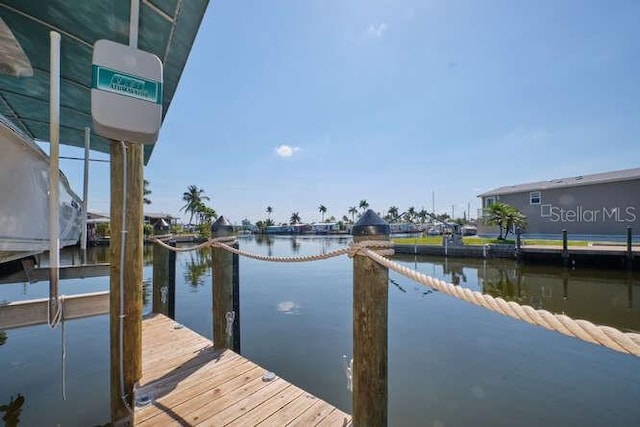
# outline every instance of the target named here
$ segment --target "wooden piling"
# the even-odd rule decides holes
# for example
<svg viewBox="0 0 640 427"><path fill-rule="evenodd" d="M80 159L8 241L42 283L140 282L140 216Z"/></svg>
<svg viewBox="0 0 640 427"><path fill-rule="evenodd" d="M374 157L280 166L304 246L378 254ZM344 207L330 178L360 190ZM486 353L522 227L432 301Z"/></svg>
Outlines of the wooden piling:
<svg viewBox="0 0 640 427"><path fill-rule="evenodd" d="M234 349L234 341L233 330L230 335L227 332L227 317L228 313L234 313L234 324L235 320L233 289L233 254L223 249L215 247L211 249L213 262L212 287L213 325L213 342L216 349ZM226 237L233 236L233 226L221 215L216 222L211 226L212 238Z"/></svg>
<svg viewBox="0 0 640 427"><path fill-rule="evenodd" d="M239 255L235 254L232 254L233 262L232 294L233 305L233 309L235 313L235 320L233 326L233 351L241 355L240 321L241 319L240 306L240 289L239 266ZM234 248L239 250L239 243L235 241Z"/></svg>
<svg viewBox="0 0 640 427"><path fill-rule="evenodd" d="M387 337L388 314L388 269L378 264L366 256L356 255L354 259L353 282L353 361L352 378L353 382L352 413L354 426L378 427L387 425L388 388ZM354 242L369 240L389 240L389 225L378 217L372 210L368 210L353 227Z"/></svg>
<svg viewBox="0 0 640 427"><path fill-rule="evenodd" d="M632 241L632 229L629 225L626 228L626 262L627 268L628 270L632 270L633 266L633 262Z"/></svg>
<svg viewBox="0 0 640 427"><path fill-rule="evenodd" d="M173 319L175 315L175 252L169 250L157 244L153 246L153 275L152 312L162 314ZM175 242L170 240L169 245L175 247Z"/></svg>
<svg viewBox="0 0 640 427"><path fill-rule="evenodd" d="M128 409L134 407L133 394L133 386L142 375L141 350L142 280L143 252L143 213L142 194L143 172L143 145L126 143L126 157L120 143L113 142L111 146L111 199L110 222L111 231L110 246L110 344L111 418L113 425L133 425L133 413ZM120 320L123 320L123 347L122 352L123 360L124 398L121 393L120 371L121 367L120 356ZM122 267L123 273L124 317L120 319L120 271ZM122 238L126 238L124 246L124 262L121 266ZM122 210L124 206L125 212L126 226L123 234ZM123 174L126 170L126 184L123 190Z"/></svg>
<svg viewBox="0 0 640 427"><path fill-rule="evenodd" d="M567 231L568 230L564 229L562 231L562 249L563 267L567 267L569 263L568 239Z"/></svg>

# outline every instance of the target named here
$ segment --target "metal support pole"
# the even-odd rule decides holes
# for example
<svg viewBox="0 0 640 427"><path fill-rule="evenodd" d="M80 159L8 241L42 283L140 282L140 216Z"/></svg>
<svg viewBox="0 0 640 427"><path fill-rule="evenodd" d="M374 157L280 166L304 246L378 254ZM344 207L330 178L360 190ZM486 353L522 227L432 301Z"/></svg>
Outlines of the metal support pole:
<svg viewBox="0 0 640 427"><path fill-rule="evenodd" d="M129 46L137 48L138 42L139 16L140 4L140 0L131 0L130 5L130 11L129 34Z"/></svg>
<svg viewBox="0 0 640 427"><path fill-rule="evenodd" d="M84 143L85 143L84 150L84 160L83 183L83 201L82 207L83 217L82 226L81 249L85 252L87 248L87 230L88 208L88 192L89 170L90 142L90 128L85 126ZM86 252L84 254L83 262L86 262Z"/></svg>
<svg viewBox="0 0 640 427"><path fill-rule="evenodd" d="M213 265L212 284L213 328L213 341L215 349L234 349L234 344L233 323L235 323L235 317L233 291L233 254L223 249L213 247L212 251ZM233 226L221 215L211 227L212 238L227 237L233 236Z"/></svg>
<svg viewBox="0 0 640 427"><path fill-rule="evenodd" d="M388 269L378 264L366 256L356 255L354 259L353 282L353 385L352 406L354 426L378 427L387 425L388 391L388 366L387 353L388 337L387 333L388 323ZM352 231L354 242L369 240L389 240L390 226L371 210L367 210L353 227Z"/></svg>
<svg viewBox="0 0 640 427"><path fill-rule="evenodd" d="M59 33L51 31L50 37L50 142L49 181L49 259L50 275L49 298L49 322L53 322L58 308L59 264L59 166L59 136L60 114L60 48L61 38Z"/></svg>

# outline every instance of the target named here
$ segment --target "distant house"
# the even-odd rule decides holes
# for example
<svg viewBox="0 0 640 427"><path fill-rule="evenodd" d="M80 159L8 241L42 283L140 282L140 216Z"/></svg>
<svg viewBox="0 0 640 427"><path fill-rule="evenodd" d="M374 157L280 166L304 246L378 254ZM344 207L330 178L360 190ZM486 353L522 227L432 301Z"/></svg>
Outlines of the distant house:
<svg viewBox="0 0 640 427"><path fill-rule="evenodd" d="M482 200L482 210L479 214L478 234L486 236L497 234L497 229L486 224L486 209L496 202L502 202L513 206L521 211L527 218L526 234L538 237L559 237L565 228L573 238L624 236L626 232L625 227L632 227L635 234L640 234L640 168L564 178L502 187L478 195Z"/></svg>
<svg viewBox="0 0 640 427"><path fill-rule="evenodd" d="M266 227L265 233L269 234L303 234L311 230L311 226L307 224L290 224L292 225L270 226Z"/></svg>
<svg viewBox="0 0 640 427"><path fill-rule="evenodd" d="M99 224L107 224L104 228L108 229L108 226L110 222L110 219L108 215L89 211L87 214L87 236L88 242L92 242L97 239L107 237L102 235L99 231Z"/></svg>
<svg viewBox="0 0 640 427"><path fill-rule="evenodd" d="M420 232L420 229L418 225L411 223L389 223L390 229L391 234L414 233Z"/></svg>
<svg viewBox="0 0 640 427"><path fill-rule="evenodd" d="M340 228L338 223L334 222L323 222L321 223L313 223L311 226L311 232L315 234L325 234L338 232Z"/></svg>
<svg viewBox="0 0 640 427"><path fill-rule="evenodd" d="M169 233L172 225L176 225L178 218L166 213L144 213L144 223L152 225L154 230L154 234L162 234Z"/></svg>

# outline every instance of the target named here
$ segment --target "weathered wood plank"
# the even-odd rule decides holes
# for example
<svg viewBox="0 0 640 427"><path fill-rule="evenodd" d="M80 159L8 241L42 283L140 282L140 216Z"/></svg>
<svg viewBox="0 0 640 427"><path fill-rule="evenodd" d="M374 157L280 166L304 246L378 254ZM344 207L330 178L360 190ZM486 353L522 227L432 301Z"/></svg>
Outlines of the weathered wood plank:
<svg viewBox="0 0 640 427"><path fill-rule="evenodd" d="M201 413L200 409L206 405L228 397L231 392L252 382L261 381L262 371L259 367L251 367L248 371L240 372L227 372L223 379L227 381L220 383L214 380L209 382L203 381L193 386L183 390L178 395L174 392L162 399L155 402L154 406L165 410L156 412L148 421L143 421L138 425L168 425L175 421L190 425L195 422ZM229 405L220 402L223 406L220 410ZM240 366L246 368L245 364Z"/></svg>
<svg viewBox="0 0 640 427"><path fill-rule="evenodd" d="M291 386L283 390L279 393L265 401L260 405L252 409L227 425L233 427L254 426L266 419L285 406L290 402L300 396L304 391L295 386L291 385Z"/></svg>
<svg viewBox="0 0 640 427"><path fill-rule="evenodd" d="M10 329L47 323L48 317L48 298L43 298L24 301L13 302L5 305L0 305L0 329ZM64 320L69 320L106 314L109 313L109 291L104 292L98 292L65 296L63 304L63 316Z"/></svg>
<svg viewBox="0 0 640 427"><path fill-rule="evenodd" d="M302 394L268 418L259 423L258 426L285 426L292 422L320 399L308 393L305 392Z"/></svg>
<svg viewBox="0 0 640 427"><path fill-rule="evenodd" d="M110 149L110 179L111 187L110 226L112 231L109 249L110 271L110 371L111 419L113 425L129 422L132 415L126 406L133 407L134 385L142 377L142 304L143 242L143 152L141 144L112 142ZM121 296L124 312L120 314ZM122 255L126 256L125 262L121 264ZM122 397L123 392L126 397L126 405Z"/></svg>
<svg viewBox="0 0 640 427"><path fill-rule="evenodd" d="M136 410L134 424L142 426L196 425L224 425L247 426L263 425L278 426L297 420L299 425L315 422L336 412L335 425L342 425L342 420L351 420L348 415L336 410L330 405L280 378L267 382L263 380L264 369L230 350L214 350L209 340L186 328L174 329L175 323L160 314L143 320L143 374L136 396L149 396L152 403Z"/></svg>
<svg viewBox="0 0 640 427"><path fill-rule="evenodd" d="M318 400L302 414L292 422L287 425L292 426L298 426L303 427L315 425L323 420L332 412L337 409L324 401Z"/></svg>
<svg viewBox="0 0 640 427"><path fill-rule="evenodd" d="M339 426L344 427L348 427L353 425L351 417L340 411L336 409L332 412L315 426L322 427Z"/></svg>
<svg viewBox="0 0 640 427"><path fill-rule="evenodd" d="M221 425L225 426L250 410L259 406L262 402L271 398L291 386L291 385L284 380L280 379L276 379L268 383L263 387L254 393L247 396L245 395L223 410L219 412L214 416L200 422L199 425Z"/></svg>

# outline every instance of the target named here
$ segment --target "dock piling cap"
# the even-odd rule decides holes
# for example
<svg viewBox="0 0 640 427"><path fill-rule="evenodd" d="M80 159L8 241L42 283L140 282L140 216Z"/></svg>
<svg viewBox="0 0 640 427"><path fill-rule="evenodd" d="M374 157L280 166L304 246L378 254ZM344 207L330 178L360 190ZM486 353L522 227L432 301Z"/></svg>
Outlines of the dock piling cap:
<svg viewBox="0 0 640 427"><path fill-rule="evenodd" d="M217 237L223 237L233 235L233 227L229 221L223 216L221 216L211 225L211 232L212 236Z"/></svg>
<svg viewBox="0 0 640 427"><path fill-rule="evenodd" d="M372 210L368 209L353 226L352 231L352 236L360 236L389 235L390 233L390 227L388 223L382 219Z"/></svg>

